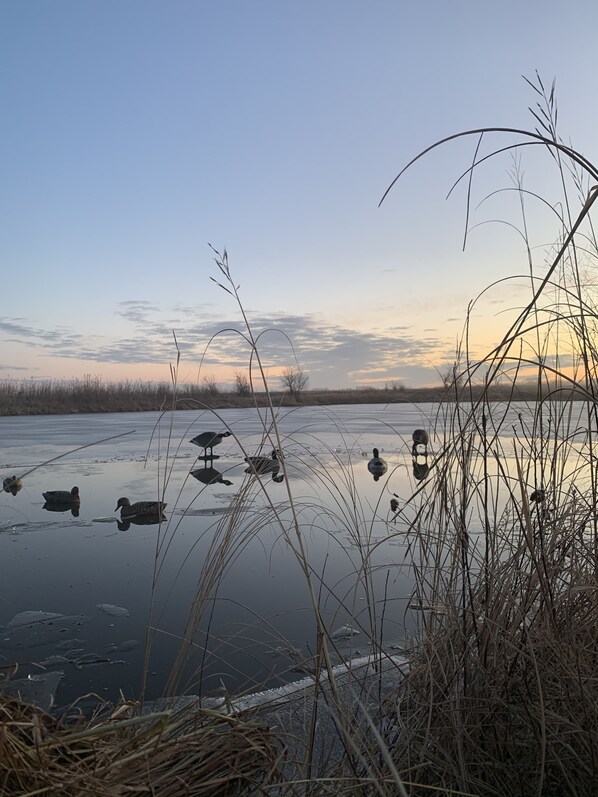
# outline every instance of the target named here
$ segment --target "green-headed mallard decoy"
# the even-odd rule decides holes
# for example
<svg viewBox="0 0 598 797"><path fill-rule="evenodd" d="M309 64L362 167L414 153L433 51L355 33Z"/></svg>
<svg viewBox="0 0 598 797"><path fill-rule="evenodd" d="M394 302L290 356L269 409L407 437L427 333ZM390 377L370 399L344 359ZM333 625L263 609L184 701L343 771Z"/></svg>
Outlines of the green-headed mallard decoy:
<svg viewBox="0 0 598 797"><path fill-rule="evenodd" d="M121 509L121 518L146 517L152 516L156 517L160 516L168 504L158 501L142 501L131 504L127 497L122 497L118 499L116 510Z"/></svg>
<svg viewBox="0 0 598 797"><path fill-rule="evenodd" d="M62 490L47 491L42 493L46 503L53 504L80 504L80 499L79 488L75 485L70 491Z"/></svg>
<svg viewBox="0 0 598 797"><path fill-rule="evenodd" d="M191 443L203 449L207 458L214 458L213 451L213 447L221 443L223 438L231 435L231 431L226 431L221 433L210 432L206 432L199 434L190 440ZM207 454L207 449L210 449L210 455Z"/></svg>
<svg viewBox="0 0 598 797"><path fill-rule="evenodd" d="M375 482L387 471L387 465L386 461L379 456L379 451L376 447L373 450L373 457L368 463L368 468L369 472L373 475Z"/></svg>

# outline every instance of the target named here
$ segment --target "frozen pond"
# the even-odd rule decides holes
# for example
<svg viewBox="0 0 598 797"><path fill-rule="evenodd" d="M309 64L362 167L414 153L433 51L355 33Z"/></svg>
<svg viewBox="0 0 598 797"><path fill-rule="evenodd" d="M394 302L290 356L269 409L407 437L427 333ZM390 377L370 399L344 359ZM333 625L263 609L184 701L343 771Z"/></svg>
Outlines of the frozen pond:
<svg viewBox="0 0 598 797"><path fill-rule="evenodd" d="M268 455L277 441L256 410L187 411L174 414L140 413L0 418L0 475L21 475L40 463L82 445L127 432L131 434L72 453L27 475L17 496L2 492L0 519L0 666L19 662L19 676L47 671L63 671L56 701L62 705L89 691L110 699L139 697L147 649L146 698L160 697L168 683L183 635L190 643L175 691L209 693L223 686L232 692L275 686L298 677L296 664L315 650L315 623L305 576L295 554L299 543L292 530L293 506L324 620L336 632L339 658L368 654L371 605L384 623L383 646L396 650L415 620L408 607L412 586L408 542L392 523L391 495L409 496L417 486L411 468L411 432L418 427L430 428L431 407L400 404L281 409L278 426L288 480L278 481L246 475L244 457L258 453L264 436L263 454ZM196 629L185 631L189 612L214 541L221 540L229 527L231 546L222 576L209 586ZM197 433L227 429L233 432L217 447L215 465L226 482L205 485L190 476L200 451L188 442ZM134 501L164 499L168 504L164 524L118 526L114 510L121 495ZM69 489L78 485L81 499L79 514L44 510L43 491ZM386 476L375 482L366 468L375 446L388 464ZM370 595L365 592L359 570L372 547Z"/></svg>

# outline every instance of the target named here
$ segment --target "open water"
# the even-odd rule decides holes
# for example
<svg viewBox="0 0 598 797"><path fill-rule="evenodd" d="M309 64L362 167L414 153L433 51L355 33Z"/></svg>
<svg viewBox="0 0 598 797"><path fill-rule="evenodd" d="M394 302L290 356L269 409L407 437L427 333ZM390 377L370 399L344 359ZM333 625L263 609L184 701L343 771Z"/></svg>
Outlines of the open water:
<svg viewBox="0 0 598 797"><path fill-rule="evenodd" d="M70 450L117 434L130 434L71 453L26 475L20 493L0 495L0 667L18 663L20 676L48 671L63 672L56 699L61 706L88 692L110 699L139 697L147 647L146 698L162 696L184 635L192 642L176 691L208 694L222 686L231 692L276 686L297 678L297 662L308 658L315 648L315 624L305 575L296 555L299 542L293 531L293 504L323 616L333 631L348 626L358 632L337 640L339 659L366 655L370 649L368 613L372 603L383 620L383 643L390 651L399 649L414 622L408 608L412 586L408 540L392 522L391 497L407 497L418 486L411 469L411 432L416 428L431 428L431 407L400 404L281 409L277 422L288 478L279 482L245 473L244 456L270 452L277 443L264 411L233 409L218 412L138 413L0 418L0 476L19 475ZM196 631L184 630L201 573L228 523L236 541L220 579L213 584ZM115 506L121 495L135 501L163 498L168 504L165 523L118 529ZM214 466L230 483L201 484L189 472L203 465L189 439L203 431L224 431L233 431L215 450ZM78 515L44 509L43 490L69 489L78 485L82 501ZM375 446L389 466L386 475L375 482L366 467ZM359 567L371 548L373 596L365 593ZM240 514L232 514L240 490L246 494Z"/></svg>

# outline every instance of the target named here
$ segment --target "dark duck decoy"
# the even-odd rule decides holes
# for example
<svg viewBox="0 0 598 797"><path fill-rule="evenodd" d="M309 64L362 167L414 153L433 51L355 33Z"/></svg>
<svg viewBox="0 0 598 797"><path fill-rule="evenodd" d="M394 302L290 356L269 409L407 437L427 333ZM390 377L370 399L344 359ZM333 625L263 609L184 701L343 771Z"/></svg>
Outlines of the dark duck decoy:
<svg viewBox="0 0 598 797"><path fill-rule="evenodd" d="M280 469L280 462L279 453L277 450L273 450L270 457L260 456L253 456L245 457L244 461L250 466L244 471L247 473L260 474L260 475L272 473L274 477L277 476Z"/></svg>
<svg viewBox="0 0 598 797"><path fill-rule="evenodd" d="M204 449L205 457L208 459L218 458L213 455L213 447L221 443L223 438L231 435L231 431L226 431L221 433L210 432L206 432L199 434L190 440L191 443L199 447ZM209 455L207 452L208 448L210 451Z"/></svg>
<svg viewBox="0 0 598 797"><path fill-rule="evenodd" d="M420 453L424 455L427 454L427 447L429 442L429 438L427 432L423 429L417 429L413 431L412 436L413 443L412 444L412 456L416 456ZM419 450L418 446L423 447L424 451Z"/></svg>
<svg viewBox="0 0 598 797"><path fill-rule="evenodd" d="M368 463L368 468L369 472L373 475L375 482L387 471L387 465L386 461L379 456L379 451L376 447L373 450L373 457Z"/></svg>
<svg viewBox="0 0 598 797"><path fill-rule="evenodd" d="M47 504L80 504L80 499L79 488L75 485L70 491L62 490L47 491L42 493L42 494Z"/></svg>
<svg viewBox="0 0 598 797"><path fill-rule="evenodd" d="M135 517L148 517L161 518L163 512L167 505L166 503L158 501L142 501L131 504L127 497L122 497L118 499L116 510L121 509L121 519L131 519Z"/></svg>

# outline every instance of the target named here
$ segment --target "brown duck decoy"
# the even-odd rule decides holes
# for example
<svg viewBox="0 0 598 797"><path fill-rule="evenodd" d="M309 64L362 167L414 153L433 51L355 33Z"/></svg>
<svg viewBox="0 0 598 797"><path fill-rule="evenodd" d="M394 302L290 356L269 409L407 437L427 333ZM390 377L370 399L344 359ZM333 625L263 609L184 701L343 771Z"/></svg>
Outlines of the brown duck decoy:
<svg viewBox="0 0 598 797"><path fill-rule="evenodd" d="M3 491L8 493L9 491L14 497L21 490L23 486L21 478L14 475L12 477L8 477L4 478L3 483Z"/></svg>
<svg viewBox="0 0 598 797"><path fill-rule="evenodd" d="M118 499L116 510L121 509L121 518L124 519L136 517L160 517L167 505L165 502L157 501L142 501L131 504L127 497L122 497Z"/></svg>
<svg viewBox="0 0 598 797"><path fill-rule="evenodd" d="M47 504L80 504L80 499L79 488L75 485L70 491L62 490L47 491L42 493L42 494Z"/></svg>

